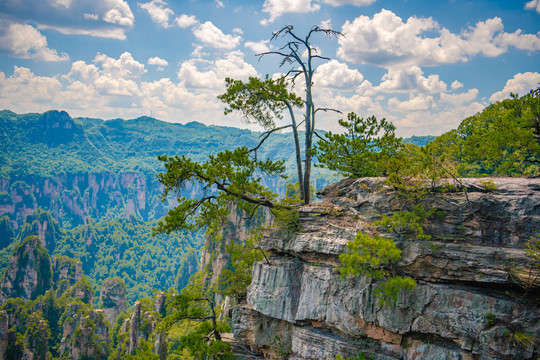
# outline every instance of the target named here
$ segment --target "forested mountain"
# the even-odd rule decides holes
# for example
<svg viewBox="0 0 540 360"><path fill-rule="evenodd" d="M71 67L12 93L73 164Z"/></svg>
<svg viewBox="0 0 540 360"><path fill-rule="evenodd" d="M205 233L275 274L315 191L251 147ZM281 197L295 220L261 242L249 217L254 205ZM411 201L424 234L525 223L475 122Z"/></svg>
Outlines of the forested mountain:
<svg viewBox="0 0 540 360"><path fill-rule="evenodd" d="M152 228L156 220L164 216L171 204L160 201L161 187L155 175L164 169L157 155L184 155L201 160L214 153L237 146L255 147L259 142L261 133L230 127L208 126L199 123L173 124L146 117L129 120L116 119L107 121L88 118L72 118L64 111L51 111L41 114L18 114L5 110L0 112L0 230L0 273L4 272L14 247L30 235L39 235L52 256L64 255L82 260L83 272L97 289L106 278L116 276L124 278L127 288L127 298L130 303L141 297L150 296L153 289L163 289L185 285L190 274L197 270L197 251L202 245L202 233L152 236ZM258 152L258 157L285 160L291 169L293 149L290 133L277 133L267 139ZM283 194L287 182L295 180L272 178L263 179L267 186ZM325 171L315 170L315 184L320 188L337 178ZM192 199L200 190L189 185L181 194Z"/></svg>

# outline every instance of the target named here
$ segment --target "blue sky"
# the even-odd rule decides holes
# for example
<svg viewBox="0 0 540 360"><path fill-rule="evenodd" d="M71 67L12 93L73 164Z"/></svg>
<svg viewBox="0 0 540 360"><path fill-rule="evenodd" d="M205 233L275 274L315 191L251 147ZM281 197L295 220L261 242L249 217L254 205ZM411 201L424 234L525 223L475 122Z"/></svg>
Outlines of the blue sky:
<svg viewBox="0 0 540 360"><path fill-rule="evenodd" d="M250 76L276 76L290 68L279 68L279 58L268 56L259 62L254 54L282 47L286 39L270 40L272 32L290 24L298 35L305 35L313 25L332 28L345 34L338 40L315 36L312 42L323 55L333 60L317 62L314 93L316 106L336 108L346 113L352 111L363 116L385 117L395 124L400 136L439 134L456 127L462 119L479 111L491 102L507 98L511 92L523 94L540 85L540 0L485 1L365 0L187 0L183 1L147 0L135 1L113 0L4 0L0 4L0 107L21 113L63 109L73 115L104 118L132 118L148 114L169 122L197 121L210 124L245 127L238 115L223 116L223 105L215 97L224 91L224 77L246 80ZM321 114L317 120L318 128L337 130L337 114Z"/></svg>

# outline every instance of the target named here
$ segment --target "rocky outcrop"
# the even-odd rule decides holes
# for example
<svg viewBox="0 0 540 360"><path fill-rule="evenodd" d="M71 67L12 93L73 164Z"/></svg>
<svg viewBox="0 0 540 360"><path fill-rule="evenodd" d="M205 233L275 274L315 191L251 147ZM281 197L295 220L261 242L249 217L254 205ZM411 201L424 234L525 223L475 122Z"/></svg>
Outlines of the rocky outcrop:
<svg viewBox="0 0 540 360"><path fill-rule="evenodd" d="M126 310L126 287L124 281L119 278L110 278L105 281L102 286L100 292L100 303L106 317L110 324L113 325L116 321L118 315Z"/></svg>
<svg viewBox="0 0 540 360"><path fill-rule="evenodd" d="M127 340L123 349L129 354L135 354L137 349L139 349L142 341L149 341L154 345L152 351L159 356L160 360L165 360L167 357L167 336L164 330L157 330L157 325L159 321L166 313L165 293L158 293L153 303L141 300L137 301L133 307L133 311L125 320L119 332L119 337L123 334L127 335ZM122 348L121 343L118 347Z"/></svg>
<svg viewBox="0 0 540 360"><path fill-rule="evenodd" d="M2 304L9 298L21 298L25 300L32 300L52 289L59 296L72 286L81 280L82 276L82 264L79 260L73 259L63 256L50 258L48 252L43 246L43 240L36 236L27 236L20 246L15 247L7 269L0 285L0 304ZM75 297L86 298L81 293ZM89 285L84 289L86 293Z"/></svg>
<svg viewBox="0 0 540 360"><path fill-rule="evenodd" d="M21 181L8 178L0 178L0 216L8 216L14 229L20 228L25 221L26 217L39 207L47 210L60 222L61 227L71 227L87 223L89 216L97 221L109 218L111 209L126 216L133 214L146 221L158 219L166 214L168 207L167 203L163 203L159 197L162 189L154 174L147 174L131 172L119 173L104 172L102 173L64 174L53 177L27 176ZM186 189L186 194L195 191L197 189Z"/></svg>
<svg viewBox="0 0 540 360"><path fill-rule="evenodd" d="M301 231L293 234L279 229L268 230L259 245L271 253L270 264L263 262L254 265L252 283L248 289L247 301L235 308L233 319L235 338L252 352L262 354L265 358L316 359L335 359L336 355L352 357L363 353L377 359L533 359L539 356L540 312L538 305L538 292L532 291L526 297L520 285L528 272L529 260L525 251L526 241L540 230L540 179L465 179L460 181L469 188L467 193L453 189L431 193L424 199L426 207L438 209L437 216L430 217L423 225L429 240L419 240L410 232L389 233L385 228L376 229L386 237L391 237L402 251L402 259L398 265L403 274L413 277L418 284L414 290L400 292L396 302L382 306L376 292L378 282L366 276L342 278L337 270L340 265L339 256L359 231L372 234L376 228L373 221L404 209L404 204L382 178L347 179L323 189L319 194L324 202L300 208Z"/></svg>
<svg viewBox="0 0 540 360"><path fill-rule="evenodd" d="M53 257L52 265L53 281L53 285L56 290L58 296L60 296L65 290L79 281L83 276L82 266L82 262L78 259L74 259L64 256L58 257Z"/></svg>
<svg viewBox="0 0 540 360"><path fill-rule="evenodd" d="M0 285L0 304L2 304L9 298L21 298L25 300L31 300L44 293L51 288L52 282L52 275L50 258L46 250L42 247L40 238L36 236L29 236L20 245L15 248L7 269Z"/></svg>
<svg viewBox="0 0 540 360"><path fill-rule="evenodd" d="M81 303L69 304L65 312L66 319L63 324L63 333L60 348L60 353L71 359L77 360L82 359L100 359L107 358L108 354L109 330L106 316L104 311L99 309L93 309Z"/></svg>
<svg viewBox="0 0 540 360"><path fill-rule="evenodd" d="M10 330L9 317L7 311L3 310L0 313L0 359L6 359L7 355L7 351L9 343L9 328Z"/></svg>
<svg viewBox="0 0 540 360"><path fill-rule="evenodd" d="M36 235L41 239L41 246L45 248L52 253L61 234L61 230L57 221L52 217L50 213L41 209L37 209L31 214L27 216L25 222L20 230L20 234L21 238L26 238L27 236Z"/></svg>

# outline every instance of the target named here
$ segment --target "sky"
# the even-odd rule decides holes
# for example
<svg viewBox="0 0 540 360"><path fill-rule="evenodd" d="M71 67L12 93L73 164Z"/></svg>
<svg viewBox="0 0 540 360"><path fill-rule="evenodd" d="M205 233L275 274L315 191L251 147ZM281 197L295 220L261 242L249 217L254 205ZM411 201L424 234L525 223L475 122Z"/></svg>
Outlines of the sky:
<svg viewBox="0 0 540 360"><path fill-rule="evenodd" d="M315 106L340 110L344 114L353 111L363 117L374 115L394 122L398 136L437 135L457 127L462 120L480 111L489 104L509 97L510 93L524 94L540 85L540 0L467 1L463 0L234 0L1 0L0 5L0 108L20 113L41 112L53 109L66 110L72 117L90 117L106 119L152 116L163 121L185 123L192 121L227 126L258 128L244 123L239 114L223 115L224 105L216 97L225 91L225 77L246 80L250 77L279 76L293 69L288 65L280 66L280 56L267 55L259 59L256 54L280 49L291 38L281 37L271 40L272 32L291 24L296 35L304 38L312 27L330 28L344 34L336 39L317 33L310 38L319 55L331 60L316 59L313 91ZM337 131L340 114L328 111L317 116L317 128ZM301 83L293 88L302 96Z"/></svg>

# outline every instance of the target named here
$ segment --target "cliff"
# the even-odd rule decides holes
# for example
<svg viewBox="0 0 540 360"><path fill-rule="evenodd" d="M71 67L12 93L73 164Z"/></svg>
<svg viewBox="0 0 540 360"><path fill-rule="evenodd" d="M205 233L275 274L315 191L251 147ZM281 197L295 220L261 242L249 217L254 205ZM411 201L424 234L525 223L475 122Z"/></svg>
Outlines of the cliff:
<svg viewBox="0 0 540 360"><path fill-rule="evenodd" d="M395 192L384 184L384 178L345 179L324 189L318 194L324 202L300 208L301 232L291 233L277 229L268 230L259 245L271 253L270 264L263 262L254 265L252 284L248 287L247 300L233 310L233 326L235 338L243 348L266 358L315 359L335 359L337 355L352 357L362 354L378 359L534 359L539 356L540 320L538 281L534 291L525 294L523 288L529 270L530 260L525 250L527 240L540 231L540 179L461 179L468 192L454 190L433 192L424 199L425 205L438 210L438 216L431 217L422 225L430 240L419 240L409 232L391 232L379 227L378 231L395 241L402 252L402 258L398 265L403 274L414 278L418 284L414 290L400 292L397 301L389 305L381 305L376 293L377 281L365 276L342 278L337 270L340 265L339 255L346 251L345 246L359 232L374 233L374 221L402 210L404 206Z"/></svg>
<svg viewBox="0 0 540 360"><path fill-rule="evenodd" d="M25 300L35 299L37 296L42 295L52 287L52 274L50 258L46 250L42 247L40 238L36 236L29 236L20 245L15 248L13 255L10 260L9 265L2 279L0 286L0 304L2 304L9 298L21 298Z"/></svg>

